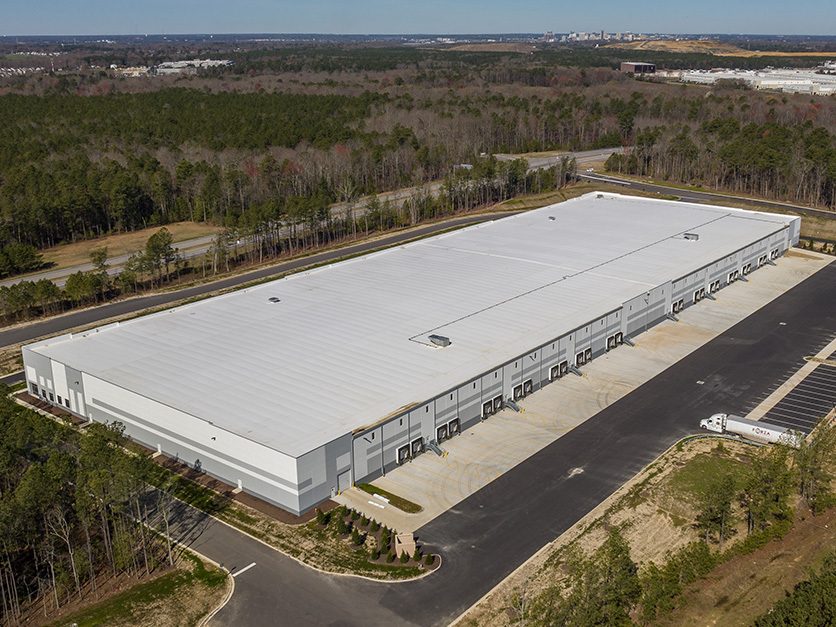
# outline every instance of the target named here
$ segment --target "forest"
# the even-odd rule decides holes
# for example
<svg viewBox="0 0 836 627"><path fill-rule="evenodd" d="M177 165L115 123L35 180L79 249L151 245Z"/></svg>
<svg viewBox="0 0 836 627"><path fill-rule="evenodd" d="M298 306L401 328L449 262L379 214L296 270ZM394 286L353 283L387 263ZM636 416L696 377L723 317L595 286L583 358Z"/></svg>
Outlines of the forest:
<svg viewBox="0 0 836 627"><path fill-rule="evenodd" d="M147 93L119 93L106 96L59 94L36 96L9 94L0 96L0 195L0 247L15 242L41 247L179 220L205 220L233 227L259 221L258 215L292 214L294 205L316 202L318 212L365 194L443 179L460 163L473 163L481 153L574 150L625 145L629 154L608 164L612 169L828 207L835 205L836 157L834 103L735 90L717 91L625 82L620 78L614 82L559 88L418 89L406 83L373 92L332 88L330 93L209 92L185 88L167 88Z"/></svg>
<svg viewBox="0 0 836 627"><path fill-rule="evenodd" d="M172 565L175 559L171 544L145 527L151 510L168 511L170 503L163 492L148 497L149 464L153 464L146 456L127 454L122 448L127 444L120 425L91 425L83 434L18 406L9 396L5 385L0 392L0 624L42 621L67 603L86 598L99 598L101 589L122 577L142 578Z"/></svg>
<svg viewBox="0 0 836 627"><path fill-rule="evenodd" d="M113 280L103 268L72 276L63 290L44 280L0 288L0 305L6 321L16 321L160 285L173 277L216 274L242 262L253 263L506 200L517 195L558 189L570 180L575 166L568 161L551 170L528 174L523 160L499 161L490 154L624 147L605 164L610 170L824 207L836 207L836 99L657 83L632 79L610 69L625 51L588 48L544 49L530 55L362 46L290 46L235 52L233 68L180 77L130 81L87 73L32 77L24 85L0 90L0 277L26 274L43 266L39 251L60 244L185 220L218 224L227 230L207 255L188 264L174 255L161 273L157 255L137 254ZM356 211L360 197L433 182L443 184L439 196L418 192L395 204L374 201L367 210Z"/></svg>

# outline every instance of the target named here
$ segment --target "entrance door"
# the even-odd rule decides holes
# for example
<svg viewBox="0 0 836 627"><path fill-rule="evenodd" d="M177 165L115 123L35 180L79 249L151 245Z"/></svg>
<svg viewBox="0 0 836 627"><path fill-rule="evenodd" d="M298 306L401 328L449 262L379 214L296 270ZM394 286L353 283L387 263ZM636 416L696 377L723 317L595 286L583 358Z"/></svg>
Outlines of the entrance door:
<svg viewBox="0 0 836 627"><path fill-rule="evenodd" d="M338 492L342 492L349 489L351 486L351 471L349 470L338 475Z"/></svg>

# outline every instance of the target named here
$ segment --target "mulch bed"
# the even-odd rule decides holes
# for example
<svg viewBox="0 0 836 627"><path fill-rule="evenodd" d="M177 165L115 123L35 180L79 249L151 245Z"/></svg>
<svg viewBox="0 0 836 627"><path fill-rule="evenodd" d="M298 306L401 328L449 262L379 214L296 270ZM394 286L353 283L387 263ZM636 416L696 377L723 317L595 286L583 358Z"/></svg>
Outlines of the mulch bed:
<svg viewBox="0 0 836 627"><path fill-rule="evenodd" d="M23 391L16 394L17 398L39 410L44 411L60 419L71 423L75 426L80 426L86 424L87 420L68 411L60 408L38 397L33 396L25 391Z"/></svg>
<svg viewBox="0 0 836 627"><path fill-rule="evenodd" d="M292 525L304 524L315 518L316 513L314 508L299 517L277 506L267 502L251 494L241 491L236 494L234 486L202 472L198 472L189 466L163 454L153 457L155 461L169 470L216 492L227 498L247 506L280 522ZM323 511L329 511L338 505L329 499L317 506Z"/></svg>

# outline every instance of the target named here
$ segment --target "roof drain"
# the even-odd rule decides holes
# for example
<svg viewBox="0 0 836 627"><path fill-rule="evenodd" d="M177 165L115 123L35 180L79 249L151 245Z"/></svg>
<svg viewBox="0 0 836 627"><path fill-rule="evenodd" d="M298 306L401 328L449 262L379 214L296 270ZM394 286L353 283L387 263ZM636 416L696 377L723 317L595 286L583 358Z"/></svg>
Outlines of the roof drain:
<svg viewBox="0 0 836 627"><path fill-rule="evenodd" d="M431 343L439 347L446 347L450 345L451 341L449 337L433 334L428 337Z"/></svg>

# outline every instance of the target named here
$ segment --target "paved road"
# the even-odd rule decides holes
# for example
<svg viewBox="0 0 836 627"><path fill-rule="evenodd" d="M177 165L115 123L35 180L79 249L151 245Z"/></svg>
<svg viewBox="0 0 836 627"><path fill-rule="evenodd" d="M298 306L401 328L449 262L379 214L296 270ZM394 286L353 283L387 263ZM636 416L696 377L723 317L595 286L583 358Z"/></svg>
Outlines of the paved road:
<svg viewBox="0 0 836 627"><path fill-rule="evenodd" d="M80 271L85 272L95 269L92 263L84 263L73 266L46 270L40 272L18 276L0 281L0 285L12 285L24 280L31 281L37 281L44 278L51 280L57 285L62 286L66 283L66 278L70 275ZM214 235L208 235L177 242L173 245L184 258L190 258L204 253L209 247L214 239ZM108 258L107 262L109 266L108 273L111 277L117 275L133 253L112 256ZM91 242L92 247L95 242Z"/></svg>
<svg viewBox="0 0 836 627"><path fill-rule="evenodd" d="M616 148L609 148L599 149L569 153L562 153L539 156L533 156L525 157L528 162L529 170L543 169L555 166L565 157L574 157L578 166L584 165L601 161L613 154L623 152L623 148L620 147ZM507 161L517 159L522 155L508 154L495 154L497 160Z"/></svg>
<svg viewBox="0 0 836 627"><path fill-rule="evenodd" d="M281 623L298 625L445 624L460 614L541 547L559 535L680 438L695 431L700 419L716 411L741 412L749 398L764 393L782 377L788 365L811 353L824 338L836 334L836 309L831 306L836 288L836 262L816 274L525 461L418 531L421 540L444 556L445 565L437 574L413 583L390 585L316 573L215 521L195 514L191 546L235 571L255 562L255 566L237 578L235 595L214 621L218 624L257 626ZM569 475L573 468L583 468L583 473Z"/></svg>
<svg viewBox="0 0 836 627"><path fill-rule="evenodd" d="M701 203L720 203L724 201L733 201L744 202L753 206L785 212L790 212L802 215L812 215L829 218L836 219L836 211L821 210L784 202L756 199L730 194L692 190L623 178L608 174L581 173L577 174L578 179L593 182L601 182L621 185L627 188L652 193L677 196L681 201Z"/></svg>
<svg viewBox="0 0 836 627"><path fill-rule="evenodd" d="M332 217L342 217L353 211L357 218L363 215L371 199L375 196L382 203L400 203L419 194L438 196L444 187L441 182L435 181L419 186L395 190L361 198L351 203L345 202L333 204L330 208ZM574 156L578 165L599 161L615 152L620 152L622 148L610 148L529 158L529 171L555 166L565 156ZM23 280L35 281L45 278L51 280L59 287L63 287L68 276L79 271L87 272L93 270L92 263L84 263L69 267L53 269L8 279L0 280L0 286L15 284ZM210 250L215 235L208 235L176 243L175 247L183 258L187 260L201 256ZM108 258L108 274L113 277L120 273L131 254L124 254ZM518 159L519 155L496 155L500 160ZM235 244L230 244L231 249Z"/></svg>

